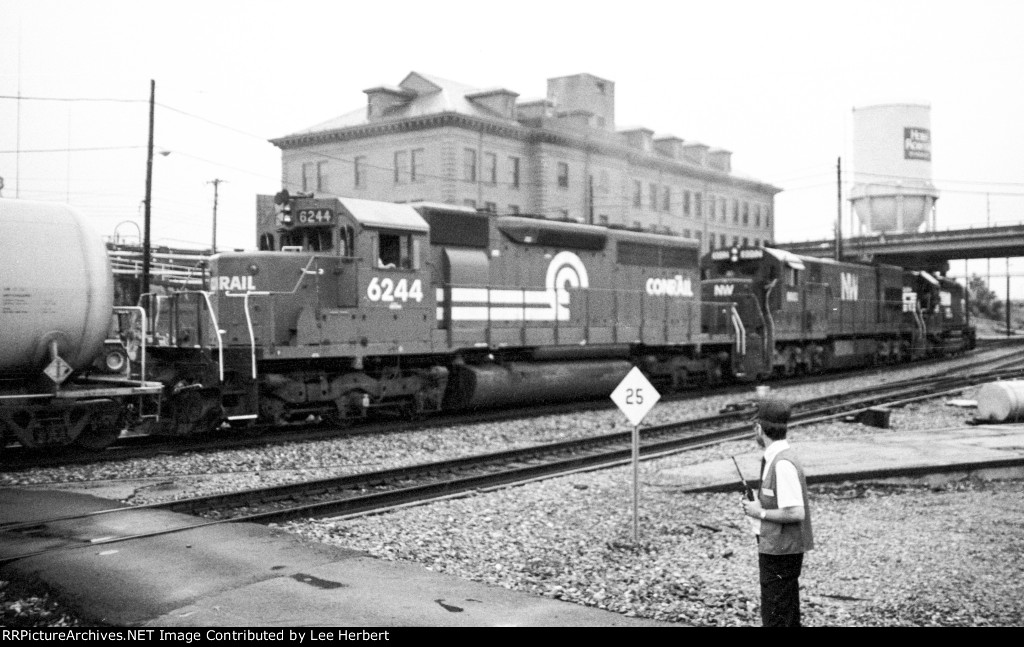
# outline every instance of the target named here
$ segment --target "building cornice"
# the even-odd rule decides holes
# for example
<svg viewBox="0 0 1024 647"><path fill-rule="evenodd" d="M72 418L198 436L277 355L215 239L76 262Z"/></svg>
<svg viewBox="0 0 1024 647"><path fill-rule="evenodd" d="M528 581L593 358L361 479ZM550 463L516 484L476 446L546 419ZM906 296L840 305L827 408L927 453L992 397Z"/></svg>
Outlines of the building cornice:
<svg viewBox="0 0 1024 647"><path fill-rule="evenodd" d="M607 135L602 131L595 137L589 136L587 132L573 133L540 126L531 126L452 112L443 112L434 114L368 123L330 130L290 135L268 140L283 151L381 136L448 127L460 128L474 132L536 144L550 144L623 159L632 165L688 177L701 182L711 182L775 194L783 190L765 182L739 177L732 174L637 150L627 146L606 141Z"/></svg>

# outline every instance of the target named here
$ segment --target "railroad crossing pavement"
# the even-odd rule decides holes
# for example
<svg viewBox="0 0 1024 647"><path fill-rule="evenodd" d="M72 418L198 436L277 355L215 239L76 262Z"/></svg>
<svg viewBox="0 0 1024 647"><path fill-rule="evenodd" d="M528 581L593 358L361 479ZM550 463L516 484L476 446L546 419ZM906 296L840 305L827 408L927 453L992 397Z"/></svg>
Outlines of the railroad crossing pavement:
<svg viewBox="0 0 1024 647"><path fill-rule="evenodd" d="M0 567L0 577L41 581L87 621L118 626L184 627L252 627L311 626L359 628L417 626L663 626L669 624L626 617L618 614L472 582L426 570L420 566L371 558L362 553L312 542L284 532L255 524L225 524L113 543L95 543L104 537L133 535L155 529L195 524L195 518L157 510L133 510L0 531L0 560L70 542L80 547L74 550L19 559ZM1024 477L1024 424L982 426L924 432L884 432L869 437L802 440L794 433L796 447L811 482L890 478L940 480L975 475L987 478ZM36 521L117 507L118 502L80 493L0 488L0 524ZM691 491L737 490L737 479L731 459L649 472L644 482ZM751 450L737 457L748 479L755 478L760 456L751 442Z"/></svg>

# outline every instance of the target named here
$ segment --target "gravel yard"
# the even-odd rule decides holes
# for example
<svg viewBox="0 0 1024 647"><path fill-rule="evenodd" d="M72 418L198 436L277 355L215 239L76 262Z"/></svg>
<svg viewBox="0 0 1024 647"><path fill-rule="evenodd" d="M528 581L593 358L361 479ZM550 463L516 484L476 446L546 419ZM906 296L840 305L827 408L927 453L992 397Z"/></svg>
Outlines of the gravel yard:
<svg viewBox="0 0 1024 647"><path fill-rule="evenodd" d="M641 463L642 490L639 545L633 545L629 467L587 473L348 521L289 524L289 531L365 551L380 558L412 561L437 571L627 614L694 625L759 625L756 549L736 494L685 494L655 478L660 471L755 451L752 441L726 444ZM1024 623L1024 489L1020 481L963 481L942 486L857 484L812 487L816 548L806 559L802 595L805 625L1018 626ZM620 412L611 409L582 416L569 415L377 437L355 437L263 449L162 457L150 460L0 474L0 486L64 488L140 503L390 467L631 428ZM939 401L894 410L889 431L840 422L795 428L791 434L794 443L816 438L960 428L974 413ZM49 601L0 583L3 625L75 623L75 619ZM650 424L708 415L743 398L732 396L658 405L644 422ZM929 371L927 367L895 370L841 382L774 390L778 396L800 399Z"/></svg>

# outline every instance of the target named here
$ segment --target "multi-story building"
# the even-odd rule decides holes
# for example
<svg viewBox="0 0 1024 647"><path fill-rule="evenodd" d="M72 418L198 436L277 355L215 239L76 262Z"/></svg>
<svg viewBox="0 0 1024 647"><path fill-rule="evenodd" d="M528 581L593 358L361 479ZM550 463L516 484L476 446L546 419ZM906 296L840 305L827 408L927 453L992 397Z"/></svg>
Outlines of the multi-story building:
<svg viewBox="0 0 1024 647"><path fill-rule="evenodd" d="M615 129L614 83L586 73L549 79L547 98L520 102L518 94L505 88L478 89L412 71L399 85L366 89L367 107L272 141L282 152L282 178L285 188L322 197L342 196L398 202L438 202L468 206L497 213L518 213L675 234L702 240L704 249L742 244L764 245L774 240L773 199L778 187L732 173L730 152L670 135L658 136L648 128Z"/></svg>

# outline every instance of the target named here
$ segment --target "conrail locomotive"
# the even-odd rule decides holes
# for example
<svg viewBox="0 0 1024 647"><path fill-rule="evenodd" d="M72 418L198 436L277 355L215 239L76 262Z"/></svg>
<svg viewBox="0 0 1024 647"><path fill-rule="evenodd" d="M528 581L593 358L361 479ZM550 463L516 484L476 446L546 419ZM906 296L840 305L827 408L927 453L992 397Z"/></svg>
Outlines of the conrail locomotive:
<svg viewBox="0 0 1024 647"><path fill-rule="evenodd" d="M975 329L969 325L964 288L951 279L883 264L868 265L795 255L784 250L757 247L714 250L705 257L702 269L702 296L706 303L734 304L750 335L762 343L747 343L750 362L761 365L765 376L774 372L785 375L880 363L895 363L966 350L975 347Z"/></svg>
<svg viewBox="0 0 1024 647"><path fill-rule="evenodd" d="M0 200L4 252L0 290L0 428L4 440L35 448L74 443L95 447L111 442L125 426L156 434L192 435L224 426L243 427L258 421L279 424L308 420L347 421L380 412L406 415L607 396L634 365L662 390L877 362L893 362L973 347L973 330L967 325L962 290L954 281L892 267L822 261L767 248L716 250L701 259L697 241L667 235L523 216L499 216L441 203L399 204L353 199L287 195L284 191L271 201L260 198L257 226L258 251L221 253L210 257L206 289L144 295L139 308L111 308L112 280L103 245L67 206ZM23 241L34 239L61 246L60 261L40 259Z"/></svg>

